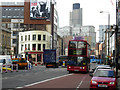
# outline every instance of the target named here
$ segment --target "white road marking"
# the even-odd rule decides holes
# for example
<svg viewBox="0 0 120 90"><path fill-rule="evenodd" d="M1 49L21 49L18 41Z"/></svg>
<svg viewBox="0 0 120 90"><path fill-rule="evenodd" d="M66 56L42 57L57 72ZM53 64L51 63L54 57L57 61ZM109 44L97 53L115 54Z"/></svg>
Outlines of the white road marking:
<svg viewBox="0 0 120 90"><path fill-rule="evenodd" d="M66 75L60 76L53 78L45 80L38 82L27 85L26 85L22 87L16 87L19 88L24 88L30 86L31 86L42 83L52 80L64 77L69 76L74 74L68 74Z"/></svg>
<svg viewBox="0 0 120 90"><path fill-rule="evenodd" d="M77 87L78 89L80 87L83 81L81 81Z"/></svg>
<svg viewBox="0 0 120 90"><path fill-rule="evenodd" d="M86 76L85 77L84 76L82 80L76 88L77 89L80 87L83 82L83 80L84 80Z"/></svg>

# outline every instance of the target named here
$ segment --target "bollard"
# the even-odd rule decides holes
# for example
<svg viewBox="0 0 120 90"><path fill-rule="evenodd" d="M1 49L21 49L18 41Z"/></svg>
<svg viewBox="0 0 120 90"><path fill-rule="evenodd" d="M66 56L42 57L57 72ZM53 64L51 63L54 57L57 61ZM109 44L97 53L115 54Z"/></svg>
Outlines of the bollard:
<svg viewBox="0 0 120 90"><path fill-rule="evenodd" d="M16 72L18 72L18 64L16 64Z"/></svg>
<svg viewBox="0 0 120 90"><path fill-rule="evenodd" d="M63 66L65 66L65 61L63 61Z"/></svg>
<svg viewBox="0 0 120 90"><path fill-rule="evenodd" d="M13 65L12 63L12 68L11 72L13 72Z"/></svg>
<svg viewBox="0 0 120 90"><path fill-rule="evenodd" d="M3 65L1 65L1 66L1 74L3 71L2 69Z"/></svg>
<svg viewBox="0 0 120 90"><path fill-rule="evenodd" d="M7 63L6 65L6 74L7 72Z"/></svg>
<svg viewBox="0 0 120 90"><path fill-rule="evenodd" d="M31 68L31 62L30 64L30 70Z"/></svg>

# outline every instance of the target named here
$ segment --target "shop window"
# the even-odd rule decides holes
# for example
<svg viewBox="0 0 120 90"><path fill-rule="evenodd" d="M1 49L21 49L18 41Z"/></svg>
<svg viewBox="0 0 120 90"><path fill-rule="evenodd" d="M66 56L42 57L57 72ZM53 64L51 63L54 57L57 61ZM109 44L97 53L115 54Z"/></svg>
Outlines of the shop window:
<svg viewBox="0 0 120 90"><path fill-rule="evenodd" d="M32 46L32 50L36 50L36 44L33 44Z"/></svg>
<svg viewBox="0 0 120 90"><path fill-rule="evenodd" d="M41 54L37 54L37 61L40 62L41 62Z"/></svg>

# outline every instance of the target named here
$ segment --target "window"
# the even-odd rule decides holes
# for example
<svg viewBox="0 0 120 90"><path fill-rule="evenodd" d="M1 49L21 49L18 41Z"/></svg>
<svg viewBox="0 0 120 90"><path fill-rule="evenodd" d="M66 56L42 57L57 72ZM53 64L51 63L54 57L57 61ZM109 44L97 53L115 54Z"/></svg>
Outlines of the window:
<svg viewBox="0 0 120 90"><path fill-rule="evenodd" d="M19 33L14 31L12 35L15 36L19 35L17 34Z"/></svg>
<svg viewBox="0 0 120 90"><path fill-rule="evenodd" d="M6 18L6 16L2 16L2 18Z"/></svg>
<svg viewBox="0 0 120 90"><path fill-rule="evenodd" d="M20 23L20 28L24 28L24 24L22 23Z"/></svg>
<svg viewBox="0 0 120 90"><path fill-rule="evenodd" d="M43 44L43 49L45 49L45 44Z"/></svg>
<svg viewBox="0 0 120 90"><path fill-rule="evenodd" d="M25 44L25 51L27 48L27 44Z"/></svg>
<svg viewBox="0 0 120 90"><path fill-rule="evenodd" d="M13 23L13 28L18 28L18 23Z"/></svg>
<svg viewBox="0 0 120 90"><path fill-rule="evenodd" d="M36 44L32 44L32 50L36 50Z"/></svg>
<svg viewBox="0 0 120 90"><path fill-rule="evenodd" d="M46 38L46 35L43 35L43 39L45 42Z"/></svg>
<svg viewBox="0 0 120 90"><path fill-rule="evenodd" d="M28 44L28 50L30 50L30 44Z"/></svg>
<svg viewBox="0 0 120 90"><path fill-rule="evenodd" d="M23 49L23 45L21 45L21 52Z"/></svg>
<svg viewBox="0 0 120 90"><path fill-rule="evenodd" d="M16 44L16 39L13 39L13 44Z"/></svg>
<svg viewBox="0 0 120 90"><path fill-rule="evenodd" d="M41 50L41 44L38 44L38 50Z"/></svg>
<svg viewBox="0 0 120 90"><path fill-rule="evenodd" d="M30 42L30 35L28 35L28 39Z"/></svg>
<svg viewBox="0 0 120 90"><path fill-rule="evenodd" d="M17 9L18 8L13 9L16 11Z"/></svg>
<svg viewBox="0 0 120 90"><path fill-rule="evenodd" d="M8 18L11 18L13 16L8 16Z"/></svg>
<svg viewBox="0 0 120 90"><path fill-rule="evenodd" d="M10 7L9 11L13 10L11 9Z"/></svg>
<svg viewBox="0 0 120 90"><path fill-rule="evenodd" d="M21 41L23 41L23 36L21 36Z"/></svg>
<svg viewBox="0 0 120 90"><path fill-rule="evenodd" d="M41 35L38 35L38 40L41 40Z"/></svg>
<svg viewBox="0 0 120 90"><path fill-rule="evenodd" d="M33 40L36 40L36 35L33 35Z"/></svg>
<svg viewBox="0 0 120 90"><path fill-rule="evenodd" d="M6 24L4 23L2 23L2 27L5 27L6 29Z"/></svg>
<svg viewBox="0 0 120 90"><path fill-rule="evenodd" d="M27 35L25 35L25 41L27 41Z"/></svg>
<svg viewBox="0 0 120 90"><path fill-rule="evenodd" d="M8 28L11 28L11 24L9 22L7 25Z"/></svg>

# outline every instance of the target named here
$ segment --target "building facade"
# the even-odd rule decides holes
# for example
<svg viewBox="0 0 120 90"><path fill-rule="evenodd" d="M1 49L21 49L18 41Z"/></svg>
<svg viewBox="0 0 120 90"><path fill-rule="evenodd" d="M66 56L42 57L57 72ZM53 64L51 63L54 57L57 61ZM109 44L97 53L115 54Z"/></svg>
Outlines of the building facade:
<svg viewBox="0 0 120 90"><path fill-rule="evenodd" d="M72 27L68 26L66 26L64 27L58 28L57 32L59 36L60 34L61 37L66 36L72 35Z"/></svg>
<svg viewBox="0 0 120 90"><path fill-rule="evenodd" d="M95 27L94 26L83 26L81 27L80 36L88 37L88 38L86 38L87 41L92 43L89 43L91 45L91 49L93 49L94 50L95 49L95 45L96 45L96 32L95 32ZM90 39L91 41L88 41L90 36L92 38ZM88 40L87 39L88 39Z"/></svg>
<svg viewBox="0 0 120 90"><path fill-rule="evenodd" d="M18 44L17 39L18 36L17 36L19 32L19 31L23 30L23 26L24 16L24 2L1 2L1 6L0 7L2 7L2 25L0 25L4 28L6 28L11 31L11 41L10 39L11 43L11 55L14 56L18 54L18 48L17 50L18 46L17 48Z"/></svg>
<svg viewBox="0 0 120 90"><path fill-rule="evenodd" d="M11 31L5 28L1 28L0 33L1 37L0 38L0 55L10 55L11 49L11 41L10 43L11 39Z"/></svg>
<svg viewBox="0 0 120 90"><path fill-rule="evenodd" d="M43 61L43 49L50 49L51 47L51 43L52 45L51 40L51 34L46 31L34 30L36 31L32 30L34 31L28 31L20 32L19 35L19 54L23 56L25 58L26 53L28 53L29 58L28 60L32 61L34 63L41 63L42 65Z"/></svg>

